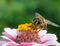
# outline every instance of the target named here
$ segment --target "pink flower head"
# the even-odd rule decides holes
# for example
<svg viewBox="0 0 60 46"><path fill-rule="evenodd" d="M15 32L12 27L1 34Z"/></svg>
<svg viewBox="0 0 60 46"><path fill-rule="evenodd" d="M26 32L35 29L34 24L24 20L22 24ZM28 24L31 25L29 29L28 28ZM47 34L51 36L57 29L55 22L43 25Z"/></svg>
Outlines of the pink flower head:
<svg viewBox="0 0 60 46"><path fill-rule="evenodd" d="M34 42L30 41L32 42L25 42L25 41L23 42L19 42L21 43L16 42L17 39L16 38L18 34L20 35L22 34L19 34L18 30L17 32L17 29L4 28L3 36L2 37L1 35L2 39L0 42L0 46L60 46L58 42L57 43L57 38L55 34L46 33L48 32L45 30L41 30L38 32L38 36L40 40L40 43L36 42ZM26 39L26 41L27 41L27 40L30 38ZM34 37L33 41L34 40L35 39ZM27 36L27 35L26 34L26 36Z"/></svg>

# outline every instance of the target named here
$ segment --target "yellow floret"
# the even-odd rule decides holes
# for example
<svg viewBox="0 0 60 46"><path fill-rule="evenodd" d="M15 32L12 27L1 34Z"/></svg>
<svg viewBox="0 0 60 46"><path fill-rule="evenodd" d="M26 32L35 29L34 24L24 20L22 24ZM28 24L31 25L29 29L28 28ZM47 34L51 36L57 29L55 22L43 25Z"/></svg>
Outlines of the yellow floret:
<svg viewBox="0 0 60 46"><path fill-rule="evenodd" d="M18 28L16 28L20 31L26 31L30 30L31 32L35 31L31 28L32 24L33 23L28 23L30 24L26 23L24 24L18 25Z"/></svg>

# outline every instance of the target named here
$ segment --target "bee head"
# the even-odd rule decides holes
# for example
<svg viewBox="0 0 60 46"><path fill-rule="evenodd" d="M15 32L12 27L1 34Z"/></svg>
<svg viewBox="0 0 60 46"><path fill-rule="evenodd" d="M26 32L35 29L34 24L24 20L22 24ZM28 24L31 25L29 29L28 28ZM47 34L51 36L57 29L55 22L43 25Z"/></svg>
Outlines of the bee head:
<svg viewBox="0 0 60 46"><path fill-rule="evenodd" d="M35 13L35 17L33 21L33 24L37 26L38 25L43 26L45 22L46 22L44 17L42 17L39 13Z"/></svg>

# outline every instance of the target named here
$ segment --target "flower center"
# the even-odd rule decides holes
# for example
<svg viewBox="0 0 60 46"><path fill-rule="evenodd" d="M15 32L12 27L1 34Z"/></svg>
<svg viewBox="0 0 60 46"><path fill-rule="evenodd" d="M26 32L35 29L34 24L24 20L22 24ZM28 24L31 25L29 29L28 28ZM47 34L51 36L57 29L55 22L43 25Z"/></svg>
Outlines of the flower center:
<svg viewBox="0 0 60 46"><path fill-rule="evenodd" d="M30 42L28 43L32 42L35 42L40 43L40 38L38 36L38 32L31 27L32 24L31 23L29 24L22 24L18 26L18 34L16 40L16 42L20 44L22 42Z"/></svg>

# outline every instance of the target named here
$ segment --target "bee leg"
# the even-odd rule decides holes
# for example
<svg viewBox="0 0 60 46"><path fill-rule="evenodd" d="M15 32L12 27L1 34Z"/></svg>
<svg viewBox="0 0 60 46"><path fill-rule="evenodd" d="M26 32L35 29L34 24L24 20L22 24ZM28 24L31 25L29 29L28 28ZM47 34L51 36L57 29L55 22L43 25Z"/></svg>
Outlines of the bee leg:
<svg viewBox="0 0 60 46"><path fill-rule="evenodd" d="M41 29L43 30L47 30L47 27L45 26Z"/></svg>

